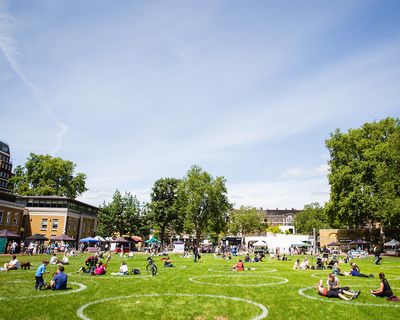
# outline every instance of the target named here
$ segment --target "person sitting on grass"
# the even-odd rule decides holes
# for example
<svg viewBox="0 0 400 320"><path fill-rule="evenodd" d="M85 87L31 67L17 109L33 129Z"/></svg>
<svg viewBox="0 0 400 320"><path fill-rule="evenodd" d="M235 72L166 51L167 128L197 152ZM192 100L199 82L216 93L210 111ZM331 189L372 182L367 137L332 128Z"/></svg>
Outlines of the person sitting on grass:
<svg viewBox="0 0 400 320"><path fill-rule="evenodd" d="M327 286L329 290L335 290L340 292L344 290L349 290L349 287L340 287L339 283L339 279L336 277L334 273L330 273L326 282Z"/></svg>
<svg viewBox="0 0 400 320"><path fill-rule="evenodd" d="M95 256L89 256L85 261L85 266L80 267L77 272L78 273L82 271L84 273L89 273L93 274L95 269L96 269L96 266L98 258Z"/></svg>
<svg viewBox="0 0 400 320"><path fill-rule="evenodd" d="M350 276L354 276L368 278L372 278L373 276L372 274L368 275L363 274L360 272L360 268L353 262L350 263L351 268L349 274Z"/></svg>
<svg viewBox="0 0 400 320"><path fill-rule="evenodd" d="M386 278L385 279L385 274L382 272L378 274L381 281L380 286L377 290L372 290L370 291L373 296L380 297L390 298L393 296L393 292Z"/></svg>
<svg viewBox="0 0 400 320"><path fill-rule="evenodd" d="M241 259L237 262L237 264L232 267L231 270L234 271L244 271L244 265Z"/></svg>
<svg viewBox="0 0 400 320"><path fill-rule="evenodd" d="M297 259L295 263L294 264L293 269L300 269L300 259Z"/></svg>
<svg viewBox="0 0 400 320"><path fill-rule="evenodd" d="M98 264L98 265L94 271L94 275L104 275L106 272L106 266L100 261Z"/></svg>
<svg viewBox="0 0 400 320"><path fill-rule="evenodd" d="M115 273L111 273L111 275L119 275L121 276L130 274L129 273L129 271L128 266L127 266L125 261L123 261L122 260L121 265L119 269L119 272Z"/></svg>
<svg viewBox="0 0 400 320"><path fill-rule="evenodd" d="M69 259L67 255L66 254L65 252L64 255L61 261L59 262L64 265L68 265L69 263Z"/></svg>
<svg viewBox="0 0 400 320"><path fill-rule="evenodd" d="M63 265L59 265L57 269L56 273L52 280L50 282L50 288L53 290L66 290L67 288L67 276L64 272L64 267Z"/></svg>
<svg viewBox="0 0 400 320"><path fill-rule="evenodd" d="M251 259L249 253L247 253L244 260L246 262L251 262Z"/></svg>
<svg viewBox="0 0 400 320"><path fill-rule="evenodd" d="M160 260L164 261L164 267L174 267L172 263L172 261L168 255Z"/></svg>
<svg viewBox="0 0 400 320"><path fill-rule="evenodd" d="M12 258L10 262L4 264L4 269L5 271L16 270L20 268L20 264L17 258L16 259L16 255L12 255Z"/></svg>
<svg viewBox="0 0 400 320"><path fill-rule="evenodd" d="M328 290L327 288L323 287L323 280L321 279L317 285L315 287L318 293L319 294L326 297L331 298L339 298L343 300L351 300L356 298L360 295L361 291L356 291L356 292L345 290L340 291L336 290Z"/></svg>
<svg viewBox="0 0 400 320"><path fill-rule="evenodd" d="M44 286L45 288L45 283L43 278L43 274L48 273L46 270L46 266L47 266L49 262L47 260L43 260L43 262L38 268L35 274L35 280L36 278L35 286L35 290L36 290L39 288L40 291Z"/></svg>
<svg viewBox="0 0 400 320"><path fill-rule="evenodd" d="M306 270L310 268L309 263L307 258L304 258L304 261L301 263L300 264L299 269L302 270Z"/></svg>
<svg viewBox="0 0 400 320"><path fill-rule="evenodd" d="M336 275L337 276L343 276L346 274L341 273L341 271L338 266L338 265L337 261L333 266L332 269L332 273Z"/></svg>
<svg viewBox="0 0 400 320"><path fill-rule="evenodd" d="M52 265L56 265L56 264L60 263L60 262L55 253L54 254L53 253L49 263Z"/></svg>

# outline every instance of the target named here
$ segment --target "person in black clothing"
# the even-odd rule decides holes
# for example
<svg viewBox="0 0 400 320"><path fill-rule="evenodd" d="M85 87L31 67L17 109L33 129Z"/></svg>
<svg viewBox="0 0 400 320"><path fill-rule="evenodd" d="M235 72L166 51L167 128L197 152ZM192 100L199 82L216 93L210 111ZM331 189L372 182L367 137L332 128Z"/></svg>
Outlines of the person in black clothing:
<svg viewBox="0 0 400 320"><path fill-rule="evenodd" d="M375 246L373 250L375 258L374 263L374 264L378 265L382 259L380 256L380 249L379 251L378 247Z"/></svg>
<svg viewBox="0 0 400 320"><path fill-rule="evenodd" d="M377 297L383 297L390 298L393 296L393 292L383 272L379 273L379 275L381 282L380 287L376 290L370 290L371 294Z"/></svg>

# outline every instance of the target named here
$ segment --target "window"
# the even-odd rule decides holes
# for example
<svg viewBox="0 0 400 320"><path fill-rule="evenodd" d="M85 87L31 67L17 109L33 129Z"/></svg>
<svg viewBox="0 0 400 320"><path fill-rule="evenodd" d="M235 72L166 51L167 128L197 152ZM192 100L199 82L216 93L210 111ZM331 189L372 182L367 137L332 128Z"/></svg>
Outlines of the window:
<svg viewBox="0 0 400 320"><path fill-rule="evenodd" d="M52 230L56 230L58 229L59 219L53 219L52 222Z"/></svg>
<svg viewBox="0 0 400 320"><path fill-rule="evenodd" d="M15 213L14 218L14 225L18 225L19 219L19 213Z"/></svg>
<svg viewBox="0 0 400 320"><path fill-rule="evenodd" d="M6 224L9 225L11 221L11 212L9 212L8 211L7 216Z"/></svg>
<svg viewBox="0 0 400 320"><path fill-rule="evenodd" d="M42 219L41 224L41 230L47 230L48 221L47 217L46 219Z"/></svg>
<svg viewBox="0 0 400 320"><path fill-rule="evenodd" d="M3 213L4 212L0 211L0 225L2 223L3 219Z"/></svg>

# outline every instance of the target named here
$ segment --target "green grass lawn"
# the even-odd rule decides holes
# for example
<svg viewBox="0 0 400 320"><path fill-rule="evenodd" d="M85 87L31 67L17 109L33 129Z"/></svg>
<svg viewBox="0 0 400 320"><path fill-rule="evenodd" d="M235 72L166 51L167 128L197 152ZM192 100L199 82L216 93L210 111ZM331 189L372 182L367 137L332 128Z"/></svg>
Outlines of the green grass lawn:
<svg viewBox="0 0 400 320"><path fill-rule="evenodd" d="M69 319L113 319L117 320L134 319L194 319L198 320L209 319L223 320L228 319L314 319L318 320L330 318L339 319L399 319L400 311L400 302L389 302L383 299L370 296L368 291L379 286L378 272L385 272L396 295L400 296L400 259L384 257L381 265L377 266L372 263L373 257L356 261L363 273L376 275L373 279L350 277L340 277L341 285L363 291L358 299L347 302L339 299L330 299L318 296L312 286L320 279L326 279L328 271L302 270L291 270L296 257L291 257L291 261L283 262L268 259L260 263L246 263L245 267L255 267L256 271L232 272L228 269L238 260L225 261L212 255L202 255L202 263L195 263L190 259L183 258L177 255L170 255L176 268L164 268L158 256L155 260L160 272L154 278L145 273L146 259L145 254L136 254L134 258L125 258L130 269L137 268L141 270L141 275L119 276L111 276L110 273L118 271L121 260L117 254L112 257L106 276L92 276L75 273L83 263L87 255L70 258L70 265L66 266L69 290L64 291L34 290L34 273L41 260L50 256L18 257L20 261L29 261L35 265L33 269L4 272L0 272L0 319ZM10 256L1 256L0 261L1 266L10 260ZM52 273L56 270L56 266L49 265L47 269ZM349 270L348 265L342 264L342 270ZM44 280L49 281L52 276L46 275Z"/></svg>

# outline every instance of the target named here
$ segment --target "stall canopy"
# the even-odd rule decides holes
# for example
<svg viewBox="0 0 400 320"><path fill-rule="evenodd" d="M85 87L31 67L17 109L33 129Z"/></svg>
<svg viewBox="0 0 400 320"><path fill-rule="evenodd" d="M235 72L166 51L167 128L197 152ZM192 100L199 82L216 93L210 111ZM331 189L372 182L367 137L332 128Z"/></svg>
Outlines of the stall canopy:
<svg viewBox="0 0 400 320"><path fill-rule="evenodd" d="M45 241L49 240L48 238L40 234L34 234L31 236L26 238L26 240L41 241Z"/></svg>
<svg viewBox="0 0 400 320"><path fill-rule="evenodd" d="M340 244L336 242L332 242L326 245L329 246L333 246L331 247L336 246L340 246Z"/></svg>
<svg viewBox="0 0 400 320"><path fill-rule="evenodd" d="M365 245L370 243L370 242L360 239L356 239L358 240L355 240L351 242L350 241L350 245Z"/></svg>
<svg viewBox="0 0 400 320"><path fill-rule="evenodd" d="M151 238L151 239L144 241L148 244L159 243L157 244L161 243L159 240L154 237Z"/></svg>
<svg viewBox="0 0 400 320"><path fill-rule="evenodd" d="M50 240L55 241L75 241L75 239L65 234L61 234L61 235L54 236L50 238Z"/></svg>
<svg viewBox="0 0 400 320"><path fill-rule="evenodd" d="M311 244L307 243L299 243L295 244L291 244L292 247L311 247Z"/></svg>
<svg viewBox="0 0 400 320"><path fill-rule="evenodd" d="M253 244L254 247L266 247L268 246L267 243L261 240L258 241Z"/></svg>
<svg viewBox="0 0 400 320"><path fill-rule="evenodd" d="M126 243L131 242L121 237L119 237L117 238L116 239L111 241L111 242L118 243Z"/></svg>
<svg viewBox="0 0 400 320"><path fill-rule="evenodd" d="M103 238L104 237L99 236L95 236L94 239L96 239L96 240L101 242L105 242L108 241Z"/></svg>
<svg viewBox="0 0 400 320"><path fill-rule="evenodd" d="M136 242L143 242L142 238L138 236L133 236L131 237L133 241L134 240Z"/></svg>
<svg viewBox="0 0 400 320"><path fill-rule="evenodd" d="M98 242L98 240L94 238L90 237L88 237L86 238L80 239L79 241L83 243L94 243Z"/></svg>
<svg viewBox="0 0 400 320"><path fill-rule="evenodd" d="M6 229L2 229L4 230L0 230L0 237L3 238L19 238L21 237L17 234L13 232Z"/></svg>
<svg viewBox="0 0 400 320"><path fill-rule="evenodd" d="M400 242L395 239L392 239L392 240L384 244L384 246L393 247L398 247L400 246Z"/></svg>

